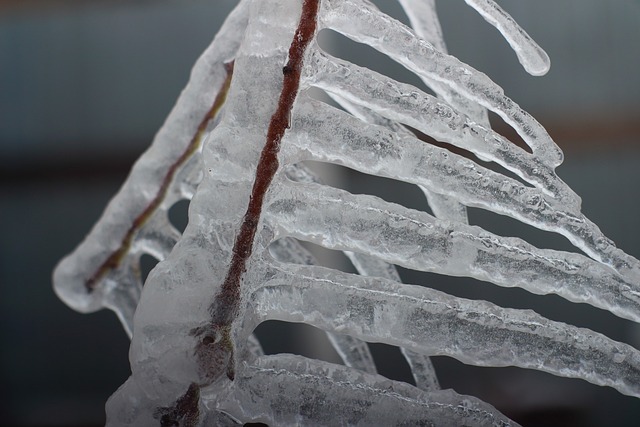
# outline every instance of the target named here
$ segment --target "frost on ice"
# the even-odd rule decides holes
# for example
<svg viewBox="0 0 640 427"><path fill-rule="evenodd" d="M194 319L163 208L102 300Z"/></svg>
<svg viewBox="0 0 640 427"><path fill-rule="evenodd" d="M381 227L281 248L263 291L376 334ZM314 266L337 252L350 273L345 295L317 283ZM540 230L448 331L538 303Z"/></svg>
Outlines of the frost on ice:
<svg viewBox="0 0 640 427"><path fill-rule="evenodd" d="M554 293L570 301L587 303L636 322L640 320L640 262L617 248L580 210L580 198L554 173L564 156L542 126L485 75L446 53L433 0L400 0L414 29L382 13L366 0L241 0L209 47L195 65L189 83L156 138L85 241L57 267L54 276L55 291L70 306L85 313L107 307L115 311L132 337L130 355L132 375L107 403L109 425L234 425L256 420L271 425L399 424L476 425L510 425L514 423L484 402L440 388L429 355L446 355L477 366L517 366L580 379L640 397L640 352L598 333L549 320L528 310L505 309L487 302L464 300L423 286L402 284L393 265L442 274L471 277L540 294ZM425 194L435 216L325 185L304 165L305 161L327 162L417 185ZM345 366L289 355L265 356L252 332L259 323L272 319L306 323L325 330ZM318 47L316 34L326 27L374 48L418 75L436 96L332 56ZM482 208L567 237L584 255L538 248L518 238L499 236L467 223L466 206ZM545 52L493 1L466 1L503 34L527 72L544 75L550 64ZM378 376L366 341L399 345L412 369L417 387ZM345 252L360 274L356 275L320 267L299 240ZM521 180L505 176L457 154L419 140L409 127L506 168ZM490 128L487 110L499 115L518 132L531 151L523 150ZM166 212L176 201L190 198L189 223L183 235L170 225ZM161 261L142 287L138 258L147 252ZM323 89L342 109L310 97L309 88Z"/></svg>

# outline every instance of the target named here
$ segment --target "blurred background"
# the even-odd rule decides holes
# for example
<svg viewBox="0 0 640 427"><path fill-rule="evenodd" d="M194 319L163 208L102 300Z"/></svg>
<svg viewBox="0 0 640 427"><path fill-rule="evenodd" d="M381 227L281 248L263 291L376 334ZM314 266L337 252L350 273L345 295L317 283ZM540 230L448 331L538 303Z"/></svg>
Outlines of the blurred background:
<svg viewBox="0 0 640 427"><path fill-rule="evenodd" d="M106 311L84 316L67 309L53 294L50 276L56 262L79 243L125 178L132 163L148 145L188 79L189 70L236 2L232 0L148 1L0 0L0 394L0 426L103 425L105 400L128 376L128 339L114 315ZM534 78L526 74L501 36L461 0L442 0L437 3L449 51L503 85L506 93L544 124L567 156L558 173L583 199L583 212L626 252L640 258L640 235L637 221L640 204L640 3L635 1L565 0L561 2L499 1L550 55L553 65L547 76ZM524 425L633 426L640 417L640 401L587 383L514 368L494 369L468 367L448 358L434 358L442 386L484 399ZM401 271L404 281L428 285L467 298L487 299L506 307L531 308L549 318L589 328L640 348L640 328L601 310L474 281ZM374 194L412 208L428 209L418 189L344 170L334 170L328 181L354 192ZM502 235L521 236L539 247L574 250L563 238L534 230L513 220L471 209L470 221ZM332 53L421 87L415 78L382 56L331 34L323 34L323 41ZM289 337L300 333L316 346L321 334L307 326L264 324L257 331L268 352L298 352L335 361L335 353L297 348ZM395 379L408 379L408 370L396 348L372 345L381 373ZM379 8L406 22L394 0L377 0ZM171 213L173 223L186 224L186 207L180 204ZM497 119L494 127L509 135L509 129Z"/></svg>

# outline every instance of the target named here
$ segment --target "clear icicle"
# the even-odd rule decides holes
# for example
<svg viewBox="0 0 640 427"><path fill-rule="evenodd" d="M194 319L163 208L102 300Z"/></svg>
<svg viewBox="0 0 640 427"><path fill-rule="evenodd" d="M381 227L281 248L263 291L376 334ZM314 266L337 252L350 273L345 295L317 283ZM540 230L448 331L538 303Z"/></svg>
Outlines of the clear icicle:
<svg viewBox="0 0 640 427"><path fill-rule="evenodd" d="M640 293L637 286L627 282L612 270L589 258L578 254L536 248L521 239L496 236L478 227L439 220L424 212L415 211L365 195L353 195L342 190L310 184L295 184L282 182L282 195L274 196L269 202L269 212L265 218L281 233L333 249L366 253L390 263L413 269L457 276L466 276L508 287L517 286L537 294L555 293L570 301L587 303L628 319L640 321ZM314 194L314 203L304 202L305 194Z"/></svg>
<svg viewBox="0 0 640 427"><path fill-rule="evenodd" d="M544 371L556 375L583 379L594 384L613 387L624 394L640 397L640 352L629 345L617 342L595 332L546 319L530 310L505 309L484 301L468 300L451 296L425 287L400 284L380 278L361 277L323 268L282 265L277 273L252 295L252 304L261 320L273 319L295 322L304 322L322 329L340 331L364 340L372 340L402 347L427 355L444 355L453 357L465 363L480 366L515 366Z"/></svg>
<svg viewBox="0 0 640 427"><path fill-rule="evenodd" d="M366 343L349 336L344 335L327 331L327 336L336 351L346 365L366 372L373 373L377 372L373 358ZM276 241L270 245L269 249L272 256L277 260L282 262L305 265L316 265L318 264L314 256L294 239L288 238L284 238ZM289 168L288 176L306 180L314 178L307 169L297 166L293 168Z"/></svg>
<svg viewBox="0 0 640 427"><path fill-rule="evenodd" d="M435 370L428 356L401 347L401 351L408 363L411 369L413 377L417 387L422 390L436 390L440 388ZM367 255L346 251L345 253L361 275L368 276L379 277L397 282L401 282L395 266Z"/></svg>
<svg viewBox="0 0 640 427"><path fill-rule="evenodd" d="M270 425L304 425L331 426L336 425L336 420L342 420L345 425L377 425L400 426L412 425L465 426L517 426L489 405L471 397L458 395L451 390L424 392L406 384L340 366L291 355L264 356L253 366L247 366L223 400L216 405L218 409L232 415L243 422L261 422ZM275 388L283 392L271 399L271 391Z"/></svg>
<svg viewBox="0 0 640 427"><path fill-rule="evenodd" d="M464 0L468 5L472 7L489 23L498 29L511 46L526 71L535 76L543 75L547 73L550 67L550 59L544 50L515 22L511 16L492 0Z"/></svg>

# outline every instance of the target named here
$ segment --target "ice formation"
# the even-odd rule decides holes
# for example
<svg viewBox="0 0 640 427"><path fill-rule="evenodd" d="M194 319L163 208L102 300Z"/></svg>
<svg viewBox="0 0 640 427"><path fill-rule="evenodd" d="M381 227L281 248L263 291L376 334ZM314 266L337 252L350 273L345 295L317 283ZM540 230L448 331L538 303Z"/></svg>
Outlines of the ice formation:
<svg viewBox="0 0 640 427"><path fill-rule="evenodd" d="M466 300L421 286L402 284L393 265L442 274L471 277L540 294L554 293L568 300L587 303L636 322L640 320L640 262L618 249L580 210L580 199L554 172L564 156L542 126L485 75L446 53L433 0L399 0L412 24L411 29L379 11L368 0L241 0L193 69L191 79L166 122L85 241L57 267L54 276L55 291L70 306L85 313L107 307L115 311L132 337L130 356L132 375L107 403L108 425L232 425L258 421L273 425L514 425L487 403L440 388L428 356L445 355L479 366L518 366L586 380L640 398L640 351L595 332L548 320L528 310L505 309L487 302ZM343 165L359 171L419 185L436 216L324 185L303 165L309 160ZM268 319L303 322L325 330L345 364L341 366L292 355L264 355L252 333L257 325ZM377 49L422 78L436 96L330 55L318 46L315 35L324 27ZM479 207L567 237L585 255L537 248L518 238L501 237L467 223L466 206ZM549 58L509 16L491 0L465 1L502 32L526 70L535 75L546 73ZM417 387L378 376L366 342L380 342L400 346L412 369ZM299 240L346 252L360 276L318 266ZM465 157L421 141L405 125L498 164L517 175L521 181L493 171ZM516 130L531 150L522 149L491 129L486 110L494 111ZM178 200L191 199L188 225L182 236L167 220L167 210ZM138 259L145 252L161 260L142 287ZM339 109L309 96L310 87L322 89L344 108Z"/></svg>

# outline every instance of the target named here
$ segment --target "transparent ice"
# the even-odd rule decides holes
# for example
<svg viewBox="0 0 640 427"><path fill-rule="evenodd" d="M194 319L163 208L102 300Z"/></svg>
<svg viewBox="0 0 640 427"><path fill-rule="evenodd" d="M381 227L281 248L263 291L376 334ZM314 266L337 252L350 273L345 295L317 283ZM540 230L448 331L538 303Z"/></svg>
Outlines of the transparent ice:
<svg viewBox="0 0 640 427"><path fill-rule="evenodd" d="M580 198L554 173L564 156L543 127L482 73L447 54L433 0L399 0L414 28L406 27L364 0L241 0L193 69L190 80L169 117L87 238L55 268L54 287L59 296L74 309L87 313L106 307L115 311L132 337L130 356L132 376L107 402L108 425L234 425L256 421L278 425L515 425L491 406L475 398L440 389L429 355L446 355L477 366L518 366L586 380L640 398L640 351L592 331L549 320L529 310L506 309L487 302L462 299L422 286L402 284L394 265L448 275L472 277L506 287L520 287L536 294L556 294L570 301L590 304L632 321L640 322L640 262L619 249L580 211ZM294 33L305 22L300 13L317 8L315 32L327 28L382 52L420 77L436 96L328 54L313 39L305 49L298 89L278 156L279 166L265 196L237 295L227 298L223 287L257 172L267 133L280 99ZM369 195L356 195L323 184L305 165L305 161L327 162L420 186L436 216L395 205ZM326 331L345 366L285 354L265 356L252 332L259 323L272 319L309 324ZM466 206L482 208L567 237L585 255L537 248L519 238L499 236L467 223ZM525 69L536 76L549 69L548 55L492 0L465 1L503 34ZM399 345L412 369L417 387L378 376L366 341ZM345 252L360 275L320 267L299 240ZM520 180L493 171L454 152L420 141L409 127L512 171ZM491 129L486 110L495 112L518 132L531 150L522 149ZM167 209L182 199L191 199L188 226L182 235L168 222ZM139 262L142 253L161 260L142 287ZM344 109L339 109L310 96L310 88L322 89Z"/></svg>

